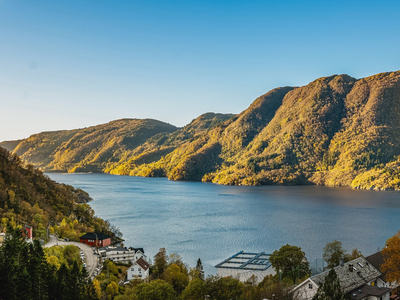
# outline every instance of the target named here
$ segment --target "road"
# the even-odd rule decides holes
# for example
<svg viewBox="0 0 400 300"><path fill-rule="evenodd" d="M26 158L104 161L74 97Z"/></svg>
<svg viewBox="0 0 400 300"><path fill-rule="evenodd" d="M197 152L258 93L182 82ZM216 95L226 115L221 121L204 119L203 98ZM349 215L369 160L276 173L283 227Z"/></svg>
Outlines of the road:
<svg viewBox="0 0 400 300"><path fill-rule="evenodd" d="M98 256L93 254L93 251L91 247L85 244L71 241L67 241L59 239L57 239L54 235L50 235L50 240L46 245L45 243L44 247L51 247L57 245L74 245L80 248L80 250L84 253L85 257L86 268L89 274L89 277L92 277L92 275L95 269L99 262Z"/></svg>

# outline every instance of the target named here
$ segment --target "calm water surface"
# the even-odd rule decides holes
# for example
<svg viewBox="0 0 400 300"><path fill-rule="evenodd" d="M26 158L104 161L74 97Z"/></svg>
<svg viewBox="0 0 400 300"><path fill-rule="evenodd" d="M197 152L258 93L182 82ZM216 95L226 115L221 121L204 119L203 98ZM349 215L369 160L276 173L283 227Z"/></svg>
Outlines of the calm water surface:
<svg viewBox="0 0 400 300"><path fill-rule="evenodd" d="M118 176L103 174L65 174L49 173L48 176L54 180L81 188L88 192L94 200L90 204L98 216L108 220L119 227L123 233L126 246L143 247L148 257L153 258L159 248L165 247L168 253L179 253L188 265L194 267L198 258L201 258L207 274L216 274L214 265L241 250L252 252L262 251L270 253L286 244L300 246L313 266L321 263L323 247L335 239L341 241L348 252L357 247L364 255L370 255L384 246L386 240L400 230L400 192L390 192L357 191L346 188L334 188L314 186L283 187L279 186L248 187L244 186L222 186L209 183L168 181L164 178L149 178Z"/></svg>

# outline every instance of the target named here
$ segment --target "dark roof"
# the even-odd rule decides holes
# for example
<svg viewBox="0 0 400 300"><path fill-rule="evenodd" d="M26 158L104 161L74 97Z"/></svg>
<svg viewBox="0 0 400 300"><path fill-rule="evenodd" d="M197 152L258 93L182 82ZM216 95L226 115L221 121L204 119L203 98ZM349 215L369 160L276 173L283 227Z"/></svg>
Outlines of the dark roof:
<svg viewBox="0 0 400 300"><path fill-rule="evenodd" d="M270 255L263 252L259 253L246 253L243 251L239 252L220 263L215 266L217 268L241 269L248 270L257 270L261 271L267 269L272 266L269 260Z"/></svg>
<svg viewBox="0 0 400 300"><path fill-rule="evenodd" d="M135 253L139 251L142 251L140 252L144 253L144 249L142 248L135 248L131 247L129 248L135 251Z"/></svg>
<svg viewBox="0 0 400 300"><path fill-rule="evenodd" d="M147 263L144 259L140 258L137 261L136 259L136 263L146 271L150 266L149 263Z"/></svg>
<svg viewBox="0 0 400 300"><path fill-rule="evenodd" d="M384 263L384 259L382 254L381 252L377 252L377 253L371 255L367 257L364 258L377 269L382 272L381 269L382 264ZM386 282L386 272L380 276L381 279Z"/></svg>
<svg viewBox="0 0 400 300"><path fill-rule="evenodd" d="M375 296L379 297L385 294L386 293L391 291L391 289L389 288L374 286L370 286L372 285L365 284L365 285L348 293L348 294L352 300L359 300L364 298L368 296Z"/></svg>
<svg viewBox="0 0 400 300"><path fill-rule="evenodd" d="M95 240L98 239L98 240L102 240L107 239L112 237L103 233L86 233L86 234L80 237L80 239L91 239Z"/></svg>
<svg viewBox="0 0 400 300"><path fill-rule="evenodd" d="M345 294L360 287L365 284L378 278L382 273L378 270L363 257L359 257L351 261L339 266L335 267L334 269L339 279L341 288ZM328 275L329 271L322 272L309 278L319 286L324 282L326 276ZM352 271L350 271L350 265L354 266L353 267Z"/></svg>

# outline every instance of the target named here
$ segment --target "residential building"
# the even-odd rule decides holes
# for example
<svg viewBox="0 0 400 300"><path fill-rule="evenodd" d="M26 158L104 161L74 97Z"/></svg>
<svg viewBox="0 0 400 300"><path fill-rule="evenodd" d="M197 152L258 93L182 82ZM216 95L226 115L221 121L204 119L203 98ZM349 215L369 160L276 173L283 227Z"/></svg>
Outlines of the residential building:
<svg viewBox="0 0 400 300"><path fill-rule="evenodd" d="M382 254L381 252L377 252L377 253L371 255L367 257L365 257L366 260L382 273L377 280L375 284L375 285L380 286L388 287L392 288L392 289L397 287L398 285L395 283L388 282L386 278L386 271L384 274L381 269L383 262L384 264L384 259Z"/></svg>
<svg viewBox="0 0 400 300"><path fill-rule="evenodd" d="M103 247L111 245L111 236L107 235L103 233L86 233L86 234L80 237L80 242L88 245L94 247Z"/></svg>
<svg viewBox="0 0 400 300"><path fill-rule="evenodd" d="M29 242L33 242L33 231L32 227L28 225L24 225L24 226L21 230L22 234L28 241Z"/></svg>
<svg viewBox="0 0 400 300"><path fill-rule="evenodd" d="M274 275L277 273L269 261L270 254L267 254L263 252L259 253L247 253L243 251L239 252L220 263L215 266L217 269L217 275L222 277L226 277L230 276L244 282L251 280L255 283L259 283L263 280L265 276L270 275Z"/></svg>
<svg viewBox="0 0 400 300"><path fill-rule="evenodd" d="M137 260L142 257L146 260L147 260L146 256L145 256L143 248L131 248L133 247L128 248L112 246L108 246L100 249L99 250L100 256L104 259L108 259L114 262L125 263L131 263Z"/></svg>
<svg viewBox="0 0 400 300"><path fill-rule="evenodd" d="M149 275L149 268L150 266L148 262L141 257L137 260L128 268L127 273L127 281L137 278L145 280Z"/></svg>
<svg viewBox="0 0 400 300"><path fill-rule="evenodd" d="M383 282L379 280L382 275L383 274L363 257L361 257L346 263L344 263L334 268L339 280L341 288L344 294L348 295L349 299L356 300L366 299L371 300L389 300L391 289L384 286ZM313 276L307 279L293 289L292 291L296 300L311 300L316 293L319 287L323 284L325 279L329 272L329 270Z"/></svg>

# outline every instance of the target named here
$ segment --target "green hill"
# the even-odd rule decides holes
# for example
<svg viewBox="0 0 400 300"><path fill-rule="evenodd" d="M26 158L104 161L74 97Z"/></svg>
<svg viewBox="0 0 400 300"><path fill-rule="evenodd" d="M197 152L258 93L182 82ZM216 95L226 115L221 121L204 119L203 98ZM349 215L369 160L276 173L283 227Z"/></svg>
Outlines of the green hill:
<svg viewBox="0 0 400 300"><path fill-rule="evenodd" d="M0 232L6 229L8 226L17 227L27 224L33 227L34 236L40 238L46 238L48 229L52 233L75 240L83 233L96 231L114 235L114 229L109 223L95 216L93 210L86 202L91 200L88 194L80 189L76 189L71 186L63 184L59 184L50 179L39 170L28 164L25 164L16 154L12 154L5 149L0 147Z"/></svg>
<svg viewBox="0 0 400 300"><path fill-rule="evenodd" d="M21 141L2 143L27 161L45 170L100 171L123 175L142 176L166 176L172 180L200 180L229 185L302 184L315 184L373 189L400 189L400 143L398 132L400 125L400 71L379 74L358 80L347 75L336 75L320 78L302 87L285 87L275 89L258 98L244 111L236 116L207 113L194 120L184 128L178 129L168 124L152 120L121 120L80 130L42 133ZM133 130L120 130L126 122ZM149 132L149 122L154 127ZM138 139L136 132L142 133Z"/></svg>
<svg viewBox="0 0 400 300"><path fill-rule="evenodd" d="M161 133L169 133L178 130L175 126L162 122L156 120L148 119L141 120L137 119L122 119L107 123L82 129L60 131L46 132L32 135L27 139L17 142L4 142L0 144L1 146L18 155L25 161L44 171L85 172L100 172L110 163L117 162L123 157L127 156L129 152L145 142L149 138Z"/></svg>
<svg viewBox="0 0 400 300"><path fill-rule="evenodd" d="M195 141L187 142L155 163L142 165L128 171L131 175L164 174L171 180L200 180L229 185L300 184L315 184L374 189L399 189L400 173L397 167L400 163L400 141L398 135L400 124L400 71L389 73L384 73L358 80L346 75L337 75L318 79L303 87L275 89L255 100L249 108L234 118L198 137Z"/></svg>
<svg viewBox="0 0 400 300"><path fill-rule="evenodd" d="M176 147L216 126L234 115L227 114L206 113L195 119L189 124L182 128L178 128L174 126L160 121L149 119L122 119L99 125L81 129L47 132L32 135L27 139L15 141L8 141L0 143L1 146L18 155L25 161L44 171L85 172L107 172L124 175L125 165L158 161L161 157L173 151Z"/></svg>

